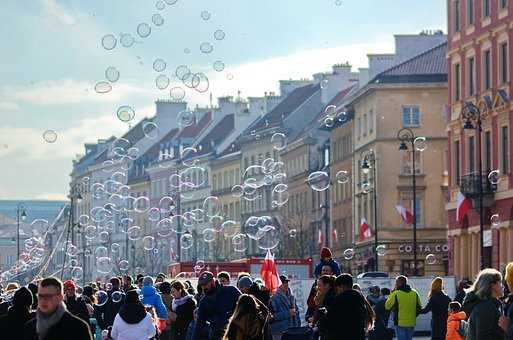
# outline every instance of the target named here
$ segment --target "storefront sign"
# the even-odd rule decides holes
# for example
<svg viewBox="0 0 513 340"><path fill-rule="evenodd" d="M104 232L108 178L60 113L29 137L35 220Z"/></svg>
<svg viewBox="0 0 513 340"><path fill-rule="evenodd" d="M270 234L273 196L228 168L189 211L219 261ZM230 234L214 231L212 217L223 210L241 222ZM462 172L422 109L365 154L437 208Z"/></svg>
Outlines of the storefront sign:
<svg viewBox="0 0 513 340"><path fill-rule="evenodd" d="M450 247L446 244L437 244L427 245L421 244L419 245L418 246L418 252L421 253L433 253L448 252ZM399 245L398 250L401 253L409 253L413 252L413 245L409 244L403 244Z"/></svg>

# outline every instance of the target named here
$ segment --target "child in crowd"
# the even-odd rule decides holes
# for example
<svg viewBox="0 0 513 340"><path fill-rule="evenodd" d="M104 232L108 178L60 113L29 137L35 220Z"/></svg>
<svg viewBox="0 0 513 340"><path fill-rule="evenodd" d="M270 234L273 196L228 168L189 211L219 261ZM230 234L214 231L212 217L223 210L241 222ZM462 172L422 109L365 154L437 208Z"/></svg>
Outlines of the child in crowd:
<svg viewBox="0 0 513 340"><path fill-rule="evenodd" d="M461 305L458 301L454 301L449 304L449 313L447 321L447 327L446 340L464 340L464 331L465 327L464 326L466 317L466 313L463 311L461 311Z"/></svg>

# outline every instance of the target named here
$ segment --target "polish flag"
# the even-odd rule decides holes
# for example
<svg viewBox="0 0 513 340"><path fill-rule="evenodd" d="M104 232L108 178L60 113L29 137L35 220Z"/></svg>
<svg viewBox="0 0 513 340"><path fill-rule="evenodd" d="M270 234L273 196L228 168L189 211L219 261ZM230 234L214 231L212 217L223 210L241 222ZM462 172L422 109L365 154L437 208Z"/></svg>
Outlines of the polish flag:
<svg viewBox="0 0 513 340"><path fill-rule="evenodd" d="M320 228L318 231L318 244L321 248L323 246L324 242L323 233L322 235L322 231Z"/></svg>
<svg viewBox="0 0 513 340"><path fill-rule="evenodd" d="M470 199L465 197L460 191L457 196L457 206L456 217L456 221L461 222L463 221L465 216L470 209L472 208L472 204Z"/></svg>
<svg viewBox="0 0 513 340"><path fill-rule="evenodd" d="M372 235L372 231L370 227L365 218L362 218L361 221L359 236L359 241L363 241L367 238L371 237Z"/></svg>
<svg viewBox="0 0 513 340"><path fill-rule="evenodd" d="M414 218L413 214L406 209L406 208L401 205L395 205L396 209L401 216L405 224L409 225L413 224L414 220Z"/></svg>
<svg viewBox="0 0 513 340"><path fill-rule="evenodd" d="M276 264L274 259L274 255L271 254L270 250L268 250L262 266L260 274L263 281L264 281L265 285L271 292L273 295L277 289L281 284L277 270Z"/></svg>
<svg viewBox="0 0 513 340"><path fill-rule="evenodd" d="M332 239L334 243L337 243L338 241L338 233L336 229L332 229Z"/></svg>

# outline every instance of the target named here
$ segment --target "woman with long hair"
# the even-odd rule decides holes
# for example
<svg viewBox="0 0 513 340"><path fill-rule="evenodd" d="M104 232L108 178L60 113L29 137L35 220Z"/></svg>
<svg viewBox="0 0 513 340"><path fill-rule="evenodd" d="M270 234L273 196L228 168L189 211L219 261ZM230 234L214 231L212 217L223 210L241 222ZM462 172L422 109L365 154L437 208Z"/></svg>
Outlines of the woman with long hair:
<svg viewBox="0 0 513 340"><path fill-rule="evenodd" d="M513 339L513 261L507 264L505 270L505 274L504 279L507 285L509 292L508 296L504 300L505 304L504 307L505 311L504 316L500 316L499 325L506 334L507 339Z"/></svg>
<svg viewBox="0 0 513 340"><path fill-rule="evenodd" d="M171 338L175 340L181 340L186 338L187 332L189 325L193 319L194 310L196 306L196 302L193 296L188 293L184 284L180 281L175 281L171 283L171 289L170 291L173 298L171 310L169 317L173 324L171 329L173 334Z"/></svg>
<svg viewBox="0 0 513 340"><path fill-rule="evenodd" d="M327 331L326 320L327 312L334 302L336 297L335 284L335 277L331 275L324 275L317 279L317 292L314 300L316 307L313 317L312 323L314 327L314 331L317 331L321 339L324 339L325 335Z"/></svg>
<svg viewBox="0 0 513 340"><path fill-rule="evenodd" d="M448 311L448 307L451 300L444 291L443 280L441 277L437 277L431 281L431 288L428 294L428 303L425 307L421 309L420 314L432 313L431 320L431 340L442 340L446 339Z"/></svg>
<svg viewBox="0 0 513 340"><path fill-rule="evenodd" d="M230 319L224 338L224 340L269 340L269 335L268 324L269 312L266 306L251 295L246 294L242 294L239 298L233 315Z"/></svg>
<svg viewBox="0 0 513 340"><path fill-rule="evenodd" d="M504 332L499 326L499 320L502 313L502 305L500 299L503 295L502 274L498 271L488 267L487 269L481 270L472 286L469 290L464 300L463 308L469 318L466 336L466 340L495 339L504 339Z"/></svg>

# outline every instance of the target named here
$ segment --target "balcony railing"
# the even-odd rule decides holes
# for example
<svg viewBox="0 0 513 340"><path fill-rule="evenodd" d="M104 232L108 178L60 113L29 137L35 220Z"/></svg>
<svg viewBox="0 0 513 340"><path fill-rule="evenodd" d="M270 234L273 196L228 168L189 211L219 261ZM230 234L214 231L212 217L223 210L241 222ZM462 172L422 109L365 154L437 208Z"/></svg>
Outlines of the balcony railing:
<svg viewBox="0 0 513 340"><path fill-rule="evenodd" d="M464 175L460 178L460 189L463 194L467 197L472 198L478 198L480 190L479 185L479 173L476 172ZM489 181L487 173L482 173L482 179L483 195L493 195L497 189L497 185L493 184Z"/></svg>

